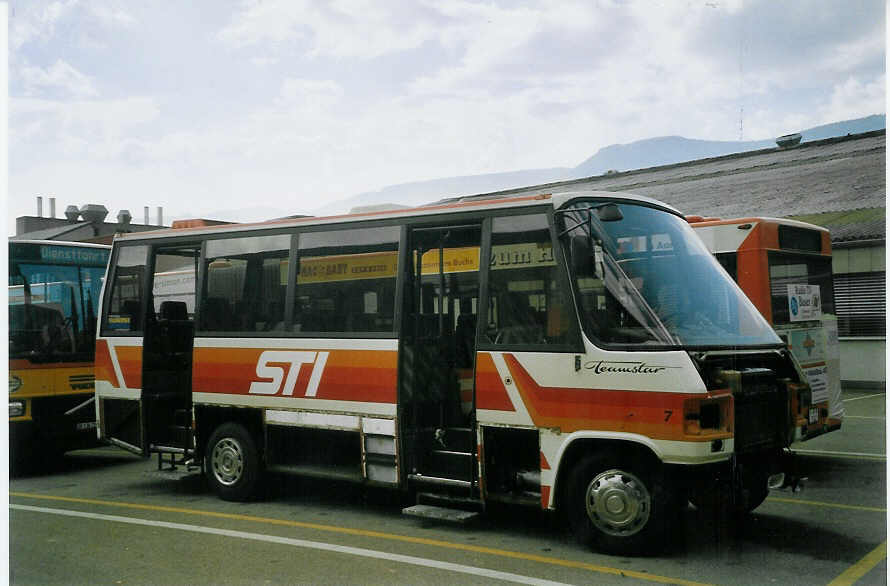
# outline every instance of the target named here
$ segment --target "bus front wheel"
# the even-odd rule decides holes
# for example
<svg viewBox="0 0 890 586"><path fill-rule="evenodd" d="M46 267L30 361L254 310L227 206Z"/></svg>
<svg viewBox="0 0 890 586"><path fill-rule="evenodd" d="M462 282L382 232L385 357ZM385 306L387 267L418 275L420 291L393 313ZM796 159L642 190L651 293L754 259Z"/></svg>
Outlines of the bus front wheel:
<svg viewBox="0 0 890 586"><path fill-rule="evenodd" d="M670 504L665 487L657 471L600 456L590 456L581 461L572 471L569 481L567 498L569 523L576 537L582 542L604 552L615 554L649 553L663 546Z"/></svg>
<svg viewBox="0 0 890 586"><path fill-rule="evenodd" d="M221 499L229 501L246 501L254 498L258 491L261 475L259 454L253 437L243 425L231 422L222 424L214 430L207 444L206 463L206 476L211 487Z"/></svg>

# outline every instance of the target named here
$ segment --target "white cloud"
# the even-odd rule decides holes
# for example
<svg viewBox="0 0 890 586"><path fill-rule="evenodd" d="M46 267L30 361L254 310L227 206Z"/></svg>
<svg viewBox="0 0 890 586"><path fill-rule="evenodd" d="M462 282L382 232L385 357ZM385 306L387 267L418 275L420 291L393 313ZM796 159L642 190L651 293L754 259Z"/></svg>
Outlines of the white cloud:
<svg viewBox="0 0 890 586"><path fill-rule="evenodd" d="M822 122L828 122L852 118L865 114L884 112L886 96L886 88L885 75L871 80L864 80L858 77L851 76L842 82L834 86L829 100L820 113L822 118Z"/></svg>
<svg viewBox="0 0 890 586"><path fill-rule="evenodd" d="M57 1L43 7L29 4L14 7L11 20L10 43L12 49L17 50L25 44L34 40L44 41L52 37L55 32L56 23L67 14L78 4L78 0L68 0L63 2Z"/></svg>
<svg viewBox="0 0 890 586"><path fill-rule="evenodd" d="M149 35L148 11L135 18L110 4L81 5L73 0L33 11L34 30L21 32L13 58L23 65L10 106L10 186L15 194L54 193L77 204L90 200L139 213L142 205L164 205L170 218L182 210L239 209L258 202L292 213L319 208L326 202L397 183L450 176L578 164L602 146L667 134L726 140L738 139L740 108L745 107L744 138L765 138L823 123L883 111L884 77L868 69L884 56L883 36L871 32L809 43L796 61L751 59L740 68L736 20L747 14L752 2L737 0L697 4L601 1L507 3L442 0L408 3L329 2L268 0L245 3L214 22L184 10L198 20L156 33L171 54L185 57L175 92L157 80L161 67L150 58L133 59L122 84L119 71L89 61L101 52L99 45L78 55L69 44L71 30L88 22L98 41L118 48L122 35ZM242 59L216 54L222 45ZM751 27L748 42L758 44L758 29ZM101 99L107 87L120 99ZM50 41L38 48L20 40Z"/></svg>
<svg viewBox="0 0 890 586"><path fill-rule="evenodd" d="M218 34L219 39L236 48L270 43L305 42L309 45L308 54L312 56L369 59L401 50L419 47L425 41L439 37L441 33L433 11L422 3L414 5L366 0L336 0L328 2L313 0L248 0L243 3L241 9Z"/></svg>
<svg viewBox="0 0 890 586"><path fill-rule="evenodd" d="M76 98L90 97L99 95L91 79L62 59L58 59L55 63L47 68L27 65L20 67L17 73L21 80L26 94L31 95L40 94L47 90L61 90L65 95Z"/></svg>
<svg viewBox="0 0 890 586"><path fill-rule="evenodd" d="M118 5L114 5L96 0L91 0L89 4L85 6L96 19L103 25L107 27L130 27L137 22L134 17Z"/></svg>

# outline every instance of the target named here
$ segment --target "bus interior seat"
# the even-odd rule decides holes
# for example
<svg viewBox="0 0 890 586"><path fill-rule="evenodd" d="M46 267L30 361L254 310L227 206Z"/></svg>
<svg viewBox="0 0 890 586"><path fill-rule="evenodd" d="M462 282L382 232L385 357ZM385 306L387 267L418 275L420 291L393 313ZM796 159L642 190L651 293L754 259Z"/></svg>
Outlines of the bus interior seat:
<svg viewBox="0 0 890 586"><path fill-rule="evenodd" d="M171 321L185 321L189 320L186 302L182 301L172 301L168 300L161 303L159 314L160 319Z"/></svg>

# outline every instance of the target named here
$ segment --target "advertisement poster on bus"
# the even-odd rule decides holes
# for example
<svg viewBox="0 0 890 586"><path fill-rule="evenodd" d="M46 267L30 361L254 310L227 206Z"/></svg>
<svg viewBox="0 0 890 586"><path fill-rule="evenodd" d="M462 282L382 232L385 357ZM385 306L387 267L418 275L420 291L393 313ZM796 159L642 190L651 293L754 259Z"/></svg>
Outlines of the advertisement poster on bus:
<svg viewBox="0 0 890 586"><path fill-rule="evenodd" d="M812 285L788 284L789 313L791 322L796 322L816 320L820 320L822 315L820 290L818 285Z"/></svg>

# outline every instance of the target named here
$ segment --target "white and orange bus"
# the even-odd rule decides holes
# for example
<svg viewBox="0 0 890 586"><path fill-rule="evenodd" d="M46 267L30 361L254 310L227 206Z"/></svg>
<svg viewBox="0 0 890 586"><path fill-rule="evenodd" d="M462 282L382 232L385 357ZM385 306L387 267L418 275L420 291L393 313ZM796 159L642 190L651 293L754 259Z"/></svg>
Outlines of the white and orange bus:
<svg viewBox="0 0 890 586"><path fill-rule="evenodd" d="M653 199L628 194L585 192L510 198L457 200L413 209L213 227L198 226L117 237L104 290L97 347L96 391L100 438L132 451L202 467L210 486L225 500L250 500L270 471L319 476L412 490L424 502L480 508L497 501L564 511L578 537L612 553L656 547L687 503L723 490L742 511L758 506L781 475L798 416L790 409L809 388L786 345L712 256L679 212ZM168 275L191 273L196 278L179 280L189 288L164 297Z"/></svg>
<svg viewBox="0 0 890 586"><path fill-rule="evenodd" d="M797 440L804 441L841 427L844 411L841 395L838 339L833 290L831 242L828 230L819 226L787 219L757 217L722 219L687 216L693 227L705 244L788 346L800 365L810 386L811 396L802 396L803 403L795 410L803 419L797 426Z"/></svg>

